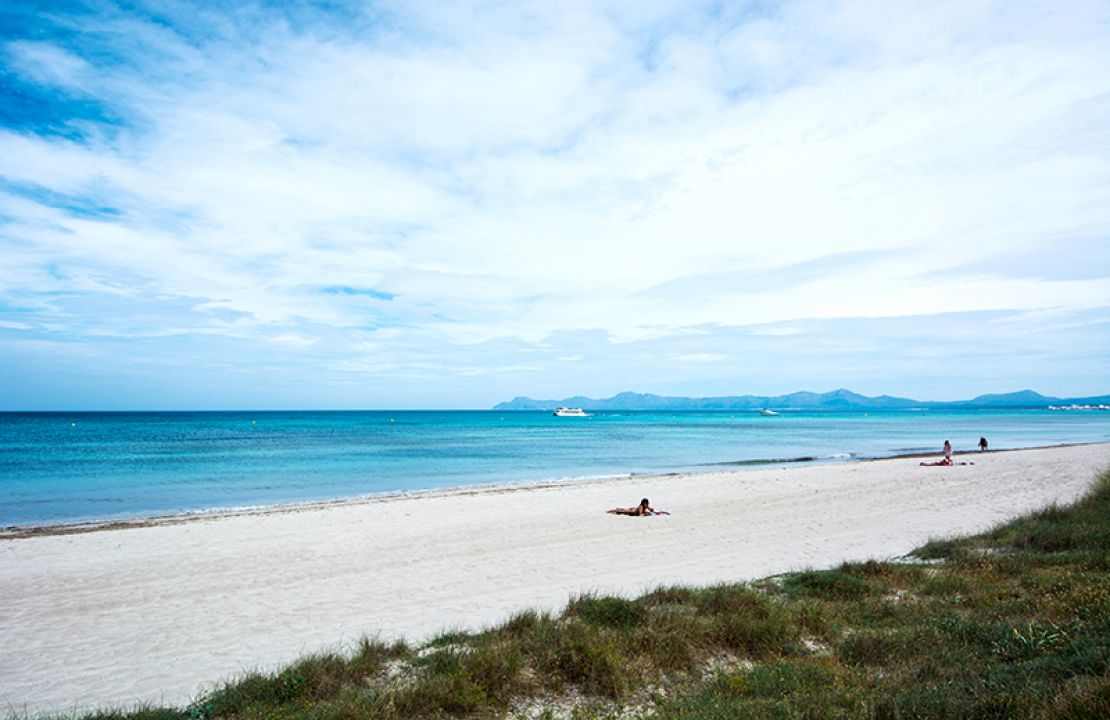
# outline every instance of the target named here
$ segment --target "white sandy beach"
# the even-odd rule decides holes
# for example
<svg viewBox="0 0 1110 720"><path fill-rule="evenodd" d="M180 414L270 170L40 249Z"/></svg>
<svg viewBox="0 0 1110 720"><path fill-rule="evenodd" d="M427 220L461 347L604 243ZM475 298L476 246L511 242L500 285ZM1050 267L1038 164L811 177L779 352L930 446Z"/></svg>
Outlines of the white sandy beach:
<svg viewBox="0 0 1110 720"><path fill-rule="evenodd" d="M808 566L826 566L846 560L900 556L934 536L979 531L1022 512L1078 497L1110 462L1110 443L961 456L975 465L921 468L915 459L614 480L571 486L448 494L236 515L70 535L45 535L0 541L0 712L68 711L100 704L185 703L216 681L246 669L270 668L309 651L338 648L367 633L418 639L445 628L479 628L526 607L558 608L572 594L590 590L632 594L656 585L750 579ZM635 504L644 495L673 516L636 519L606 515L606 507Z"/></svg>

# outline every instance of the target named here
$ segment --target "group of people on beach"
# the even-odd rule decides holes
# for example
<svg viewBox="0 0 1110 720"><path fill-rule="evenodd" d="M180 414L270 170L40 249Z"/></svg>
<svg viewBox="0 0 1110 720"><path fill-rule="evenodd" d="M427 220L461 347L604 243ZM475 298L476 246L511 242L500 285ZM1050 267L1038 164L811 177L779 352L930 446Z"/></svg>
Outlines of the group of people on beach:
<svg viewBox="0 0 1110 720"><path fill-rule="evenodd" d="M923 461L919 463L922 466L950 466L954 464L952 458L953 449L949 440L945 440L943 447L943 458L937 461L929 462ZM980 437L978 444L980 452L986 452L988 448L988 442L985 437Z"/></svg>
<svg viewBox="0 0 1110 720"><path fill-rule="evenodd" d="M669 511L663 510L657 510L652 507L648 498L642 498L639 505L630 507L618 507L607 510L609 514L633 516L671 515ZM950 441L945 439L943 447L943 457L939 460L931 462L920 461L920 466L951 466L955 464L952 459L953 449ZM986 452L988 448L988 442L985 437L980 437L978 444L980 452Z"/></svg>

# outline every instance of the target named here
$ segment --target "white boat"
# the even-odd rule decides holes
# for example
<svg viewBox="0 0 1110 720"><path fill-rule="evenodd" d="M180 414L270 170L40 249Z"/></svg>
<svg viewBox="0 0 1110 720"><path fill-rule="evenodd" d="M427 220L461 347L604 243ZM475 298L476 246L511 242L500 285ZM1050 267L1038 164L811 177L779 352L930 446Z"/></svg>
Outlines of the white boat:
<svg viewBox="0 0 1110 720"><path fill-rule="evenodd" d="M780 414L772 410L766 409L760 409L759 411L761 416L776 416Z"/></svg>
<svg viewBox="0 0 1110 720"><path fill-rule="evenodd" d="M584 412L582 408L558 407L553 414L554 416L565 417L590 417L590 415Z"/></svg>

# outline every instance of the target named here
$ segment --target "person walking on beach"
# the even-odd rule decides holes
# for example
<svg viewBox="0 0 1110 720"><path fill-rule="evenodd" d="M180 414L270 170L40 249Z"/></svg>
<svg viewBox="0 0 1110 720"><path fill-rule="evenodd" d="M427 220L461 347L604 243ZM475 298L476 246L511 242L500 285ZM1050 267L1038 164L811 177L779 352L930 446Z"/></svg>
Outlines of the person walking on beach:
<svg viewBox="0 0 1110 720"><path fill-rule="evenodd" d="M985 437L980 437L978 444L981 453L987 451L988 446L988 442Z"/></svg>

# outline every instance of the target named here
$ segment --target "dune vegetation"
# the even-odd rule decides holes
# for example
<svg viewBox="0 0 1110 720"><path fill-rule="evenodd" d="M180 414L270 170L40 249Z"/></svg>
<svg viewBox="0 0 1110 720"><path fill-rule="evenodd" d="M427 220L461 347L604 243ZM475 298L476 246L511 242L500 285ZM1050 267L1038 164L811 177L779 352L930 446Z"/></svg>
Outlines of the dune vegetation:
<svg viewBox="0 0 1110 720"><path fill-rule="evenodd" d="M366 639L351 653L308 656L272 674L246 674L182 708L149 708L81 715L84 720L330 719L353 718L657 718L664 719L765 718L1110 718L1110 476L1108 472L1076 504L1046 508L977 536L934 540L905 559L845 564L834 569L797 572L752 582L699 588L663 587L636 598L578 596L558 614L523 611L498 627L475 633L446 633L420 646Z"/></svg>

